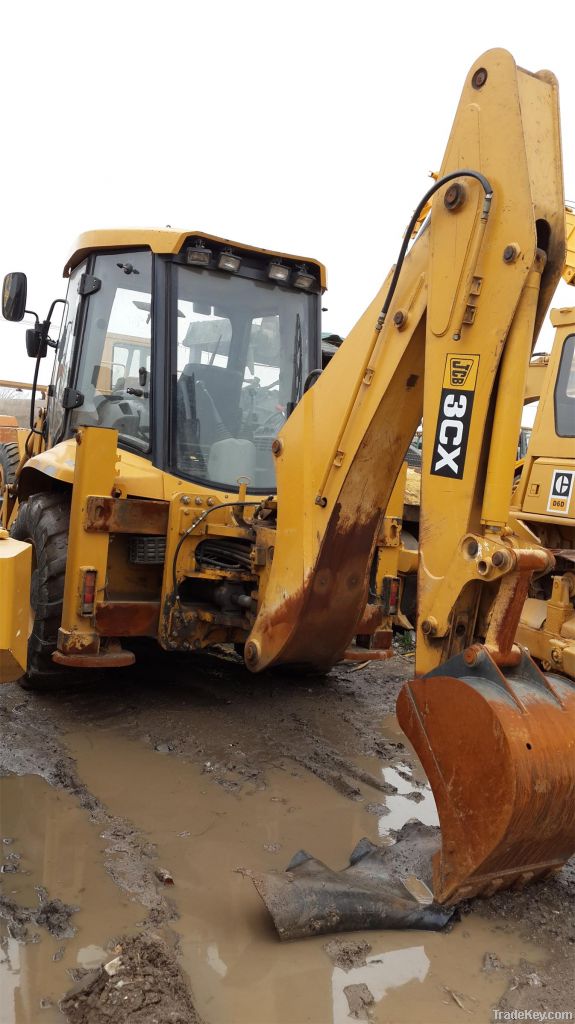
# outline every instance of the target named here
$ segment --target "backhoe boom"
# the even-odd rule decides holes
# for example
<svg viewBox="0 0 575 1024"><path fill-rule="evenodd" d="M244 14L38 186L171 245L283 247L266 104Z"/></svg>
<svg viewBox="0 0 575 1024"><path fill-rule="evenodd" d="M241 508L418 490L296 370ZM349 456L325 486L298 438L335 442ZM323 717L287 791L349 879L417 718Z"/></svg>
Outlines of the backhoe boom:
<svg viewBox="0 0 575 1024"><path fill-rule="evenodd" d="M519 584L524 558L506 527L524 384L534 340L563 266L565 233L556 82L547 72L535 76L517 68L508 53L496 50L484 55L468 75L441 169L430 227L422 231L405 259L384 325L377 321L389 289L392 274L315 385L302 400L279 435L276 452L278 518L273 561L246 653L249 666L256 671L275 663L306 662L325 670L338 660L350 641L367 598L372 558L380 524L405 453L423 414L429 439L423 453L417 670L427 672L485 635L502 578L514 573ZM495 653L507 658L515 630L506 608L507 629L490 636ZM530 554L535 569L550 565L548 554Z"/></svg>

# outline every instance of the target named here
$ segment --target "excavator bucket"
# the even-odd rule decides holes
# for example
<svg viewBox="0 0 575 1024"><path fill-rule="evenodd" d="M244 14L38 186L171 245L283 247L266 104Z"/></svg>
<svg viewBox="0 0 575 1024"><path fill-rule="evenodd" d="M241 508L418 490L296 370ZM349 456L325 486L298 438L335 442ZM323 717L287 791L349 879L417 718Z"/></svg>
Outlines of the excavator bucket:
<svg viewBox="0 0 575 1024"><path fill-rule="evenodd" d="M424 767L437 804L443 845L433 859L433 892L437 903L448 904L477 895L488 896L505 887L519 888L560 868L575 853L575 686L563 677L542 674L525 651L518 665L502 673L484 647L477 645L447 662L441 668L404 685L397 700L397 713L400 726L412 743Z"/></svg>

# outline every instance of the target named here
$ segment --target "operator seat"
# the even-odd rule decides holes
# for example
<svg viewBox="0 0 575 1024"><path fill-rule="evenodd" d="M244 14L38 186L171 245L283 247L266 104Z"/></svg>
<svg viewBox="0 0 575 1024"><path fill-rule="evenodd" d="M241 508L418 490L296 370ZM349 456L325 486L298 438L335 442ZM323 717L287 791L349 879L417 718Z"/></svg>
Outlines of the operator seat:
<svg viewBox="0 0 575 1024"><path fill-rule="evenodd" d="M230 436L203 381L197 381L193 371L189 374L181 374L177 386L177 433L178 447L183 455L188 447L200 446L205 457L207 457L212 444Z"/></svg>
<svg viewBox="0 0 575 1024"><path fill-rule="evenodd" d="M240 399L243 380L241 371L206 363L190 362L184 367L178 382L189 391L192 375L196 383L196 394L198 403L202 401L200 394L202 390L198 385L203 384L203 391L211 401L213 415L226 432L212 439L219 440L225 437L236 436L240 433L241 419ZM207 412L204 401L204 412L206 412L206 423L204 427L198 404L198 417L202 422L202 443L214 443L207 440L207 434L212 434L209 425L210 416Z"/></svg>

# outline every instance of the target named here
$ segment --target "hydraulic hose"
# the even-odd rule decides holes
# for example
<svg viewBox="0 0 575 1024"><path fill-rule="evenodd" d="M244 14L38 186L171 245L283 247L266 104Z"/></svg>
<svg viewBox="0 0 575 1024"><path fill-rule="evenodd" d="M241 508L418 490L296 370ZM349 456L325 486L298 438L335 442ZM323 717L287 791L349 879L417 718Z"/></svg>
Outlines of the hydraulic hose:
<svg viewBox="0 0 575 1024"><path fill-rule="evenodd" d="M437 180L420 201L413 214L405 234L393 275L388 292L375 328L379 332L383 326L397 285L411 236L422 210L435 193L448 182L458 177L469 177L478 181L483 187L485 194L482 216L482 220L487 220L493 195L493 190L487 178L479 172L468 169L462 169L450 173Z"/></svg>
<svg viewBox="0 0 575 1024"><path fill-rule="evenodd" d="M263 502L261 501L237 501L221 503L212 506L200 514L183 534L178 543L175 550L172 564L173 586L173 594L177 599L178 595L177 570L177 560L181 549L184 542L203 521L214 511L224 508L232 507L260 506Z"/></svg>
<svg viewBox="0 0 575 1024"><path fill-rule="evenodd" d="M361 371L357 376L355 385L342 420L342 425L328 461L315 501L320 507L326 507L327 499L324 493L337 451L359 393L362 382L384 323L398 283L412 232L423 209L431 197L448 182L460 177L469 177L479 181L485 193L481 218L483 222L488 219L493 194L493 190L487 178L478 171L467 169L461 169L450 173L437 180L421 199L413 214L405 234L389 288L381 311L375 326L372 343L365 357Z"/></svg>

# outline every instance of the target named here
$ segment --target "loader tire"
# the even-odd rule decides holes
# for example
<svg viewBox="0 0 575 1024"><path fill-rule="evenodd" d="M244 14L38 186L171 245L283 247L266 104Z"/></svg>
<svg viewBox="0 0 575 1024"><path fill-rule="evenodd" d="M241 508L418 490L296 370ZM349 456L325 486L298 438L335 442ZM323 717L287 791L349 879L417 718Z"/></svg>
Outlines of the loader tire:
<svg viewBox="0 0 575 1024"><path fill-rule="evenodd" d="M2 493L5 486L14 483L16 471L20 460L19 447L17 443L2 443L0 446L0 502L2 499Z"/></svg>
<svg viewBox="0 0 575 1024"><path fill-rule="evenodd" d="M62 685L62 671L57 669L51 658L52 653L56 648L58 632L61 621L68 542L70 511L69 497L61 493L47 493L32 496L20 505L17 517L10 531L13 538L30 543L33 549L30 601L30 630L28 644L28 672L18 682L25 689L45 689Z"/></svg>

